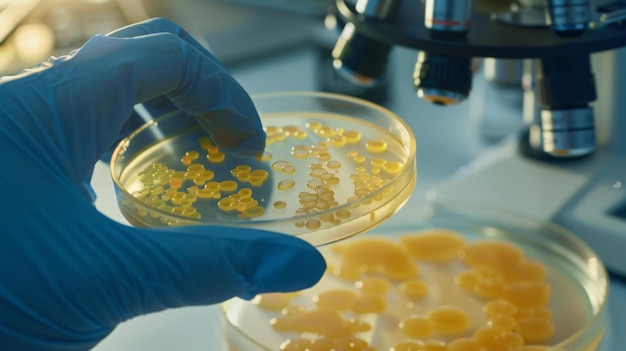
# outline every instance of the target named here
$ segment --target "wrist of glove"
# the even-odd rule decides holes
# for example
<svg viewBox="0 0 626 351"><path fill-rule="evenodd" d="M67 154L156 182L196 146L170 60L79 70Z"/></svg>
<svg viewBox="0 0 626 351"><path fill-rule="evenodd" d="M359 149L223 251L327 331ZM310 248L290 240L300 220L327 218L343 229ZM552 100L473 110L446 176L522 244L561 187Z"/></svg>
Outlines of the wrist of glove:
<svg viewBox="0 0 626 351"><path fill-rule="evenodd" d="M96 36L70 55L50 60L15 76L0 79L1 118L0 129L0 184L6 193L1 205L4 221L0 241L0 255L5 263L0 269L0 350L88 350L112 331L118 323L135 316L175 307L218 303L235 296L251 299L256 293L301 290L317 282L325 269L324 259L314 247L294 237L264 231L224 227L184 227L162 230L132 228L113 221L99 213L93 205L88 183L95 163L119 136L137 104L165 99L177 108L196 117L218 145L227 152L245 156L260 152L264 146L264 135L258 116L248 95L216 59L178 26L167 20L155 19L127 27L106 35Z"/></svg>

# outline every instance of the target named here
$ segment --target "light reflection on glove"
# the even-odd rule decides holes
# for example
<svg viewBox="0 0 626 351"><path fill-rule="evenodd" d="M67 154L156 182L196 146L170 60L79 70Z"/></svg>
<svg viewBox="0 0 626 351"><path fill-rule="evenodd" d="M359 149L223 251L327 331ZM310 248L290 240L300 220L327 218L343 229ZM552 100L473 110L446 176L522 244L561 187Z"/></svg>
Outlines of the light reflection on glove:
<svg viewBox="0 0 626 351"><path fill-rule="evenodd" d="M162 18L127 27L105 36L96 36L70 55L52 59L19 75L0 79L0 186L3 195L0 204L2 223L0 236L0 350L85 350L91 348L112 331L118 323L136 316L175 307L218 303L234 296L249 298L261 292L298 290L311 286L319 280L325 268L324 260L315 248L294 237L256 230L221 227L190 227L160 230L138 229L119 224L99 213L93 205L87 186L95 163L119 136L136 103L147 103L163 95L180 109L197 117L219 146L228 152L251 155L264 149L264 136L261 125L250 98L212 55L175 24Z"/></svg>

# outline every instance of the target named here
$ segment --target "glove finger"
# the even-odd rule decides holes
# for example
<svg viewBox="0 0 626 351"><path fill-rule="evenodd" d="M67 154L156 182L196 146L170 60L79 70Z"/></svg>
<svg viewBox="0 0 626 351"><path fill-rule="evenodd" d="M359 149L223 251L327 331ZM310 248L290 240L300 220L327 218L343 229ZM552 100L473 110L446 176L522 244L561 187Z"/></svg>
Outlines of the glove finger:
<svg viewBox="0 0 626 351"><path fill-rule="evenodd" d="M178 107L172 103L172 102L168 97L163 95L152 99L141 104L148 116L152 118L164 115L178 110Z"/></svg>
<svg viewBox="0 0 626 351"><path fill-rule="evenodd" d="M170 33L175 35L205 55L210 59L215 61L216 65L223 66L209 51L206 47L201 44L191 35L184 29L175 23L165 18L153 18L148 20L144 21L121 28L107 34L108 37L125 38L131 38L150 34L161 33Z"/></svg>
<svg viewBox="0 0 626 351"><path fill-rule="evenodd" d="M161 56L158 60L149 60L145 57L131 63L136 65L133 69L142 83L137 93L135 102L139 103L156 98L163 93L163 89L158 89L166 84L169 73L165 73L165 82L154 81L162 77L155 77L154 73L175 67L180 68L165 95L181 110L196 117L199 123L222 150L232 155L243 158L252 156L262 151L265 146L265 134L256 109L249 95L221 65L216 59L207 59L208 55L201 52L170 34L161 33L133 38L133 45L141 47L135 50L143 49ZM178 52L172 52L170 45L178 48Z"/></svg>
<svg viewBox="0 0 626 351"><path fill-rule="evenodd" d="M48 123L54 126L59 125L57 137L49 139L55 143L62 141L75 174L72 175L78 185L90 176L95 163L118 137L123 126L131 115L135 105L165 95L181 110L196 117L218 146L236 156L249 157L263 150L265 145L265 136L259 117L251 100L246 92L223 67L171 33L158 33L127 39L98 36L91 39L72 56L55 61L52 69L41 72L54 95L58 112L48 117L59 120ZM88 98L70 103L60 103L73 96L84 96ZM31 85L25 85L23 89L31 89Z"/></svg>
<svg viewBox="0 0 626 351"><path fill-rule="evenodd" d="M230 154L244 158L256 154L264 149L264 140L250 140L249 144L241 142L249 137L249 131L241 130L241 119L228 117L233 111L217 110L196 115L200 124L210 135L212 140L225 151ZM224 68L220 61L186 31L172 21L162 18L156 18L125 27L110 33L106 36L120 38L132 38L157 33L172 33L198 51L198 55L203 55L217 66ZM169 106L161 100L157 98L145 103L147 109L154 117L164 113L164 108ZM252 107L247 94L242 94L237 100L242 106L250 105L248 109L242 111L247 114L256 114L256 110ZM174 102L180 105L177 97L173 97Z"/></svg>
<svg viewBox="0 0 626 351"><path fill-rule="evenodd" d="M135 81L122 82L130 86L136 86L135 103L142 103L166 95L174 105L185 112L196 117L201 125L213 138L217 145L236 155L247 157L263 150L265 137L258 114L250 97L240 84L229 74L215 57L203 48L196 50L197 43L190 44L171 32L163 32L124 39L116 44L117 50L112 56L118 57L127 70L131 72Z"/></svg>
<svg viewBox="0 0 626 351"><path fill-rule="evenodd" d="M181 306L215 304L236 296L249 299L260 293L297 291L311 286L318 282L326 268L324 259L317 249L304 241L295 237L271 232L230 227L199 226L195 227L179 227L167 230L127 229L129 235L117 236L115 259L120 259L122 263L114 266L122 268L124 272L111 272L112 283L120 289L107 289L117 293L110 298L117 301L100 304L104 306L128 306L127 310L107 308L101 312L116 323L138 315Z"/></svg>

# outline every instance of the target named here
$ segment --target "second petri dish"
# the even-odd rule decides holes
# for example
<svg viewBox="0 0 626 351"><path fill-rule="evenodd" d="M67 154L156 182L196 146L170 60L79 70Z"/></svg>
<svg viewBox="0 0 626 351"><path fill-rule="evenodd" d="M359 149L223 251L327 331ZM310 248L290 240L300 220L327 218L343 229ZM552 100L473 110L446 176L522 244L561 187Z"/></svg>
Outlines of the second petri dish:
<svg viewBox="0 0 626 351"><path fill-rule="evenodd" d="M557 226L496 210L457 204L426 205L411 220L411 224L378 228L360 236L322 248L329 264L328 272L316 286L300 292L262 295L251 301L233 299L222 305L222 326L230 351L271 350L295 351L300 350L406 351L413 350L466 351L594 351L601 342L606 324L607 277L603 266L591 249L571 233Z"/></svg>

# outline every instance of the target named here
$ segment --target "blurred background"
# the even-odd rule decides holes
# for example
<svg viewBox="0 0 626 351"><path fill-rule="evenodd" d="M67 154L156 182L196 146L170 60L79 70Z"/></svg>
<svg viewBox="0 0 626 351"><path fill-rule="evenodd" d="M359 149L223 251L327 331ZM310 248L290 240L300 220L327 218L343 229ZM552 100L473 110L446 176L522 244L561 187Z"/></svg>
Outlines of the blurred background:
<svg viewBox="0 0 626 351"><path fill-rule="evenodd" d="M128 24L140 21L149 17L162 16L175 20L191 32L210 43L217 55L226 63L243 61L293 45L304 44L311 33L312 23L321 24L318 20L326 11L329 0L256 1L250 0L184 0L175 2L158 0L2 0L0 4L0 69L3 74L10 73L37 63L52 55L61 55L79 46L94 34L105 33Z"/></svg>

